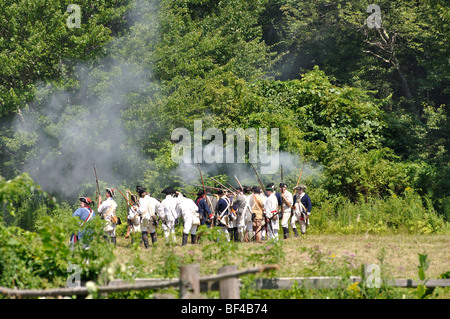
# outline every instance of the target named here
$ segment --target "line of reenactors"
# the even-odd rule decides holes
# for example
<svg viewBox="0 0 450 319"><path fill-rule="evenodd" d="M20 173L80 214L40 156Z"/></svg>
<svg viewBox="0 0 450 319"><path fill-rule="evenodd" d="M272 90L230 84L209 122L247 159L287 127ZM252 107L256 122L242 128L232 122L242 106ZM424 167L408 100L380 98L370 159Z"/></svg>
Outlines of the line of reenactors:
<svg viewBox="0 0 450 319"><path fill-rule="evenodd" d="M306 185L298 185L294 187L295 195L288 191L286 184L280 183L278 193L274 183L270 183L263 189L257 186L241 186L233 189L217 189L210 187L206 187L207 195L203 189L196 194L196 199L192 200L170 186L160 192L166 196L162 201L152 197L145 187L136 185L136 195L127 189L126 195L117 189L107 188L105 201L99 194L97 210L98 215L104 220L104 238L116 245L116 226L121 223L120 219L116 214L117 204L114 199L117 190L125 198L128 207L127 222L128 226L126 237L133 241L139 234L145 247L149 248L149 236L153 244L157 241L156 230L160 222L166 242L176 243L175 232L175 226L182 221L183 232L181 245L186 245L190 235L191 243L195 244L197 240L197 230L200 225L205 225L209 227L220 227L225 234L228 241L260 242L266 239L279 239L279 230L281 225L284 240L289 238L289 225L292 229L294 234L298 238L297 223L300 227L300 233L306 234L312 206L310 197L305 193ZM82 225L97 215L93 208L94 202L88 197L80 197L80 207L72 214L82 219ZM76 243L84 235L82 231L71 236L71 243Z"/></svg>

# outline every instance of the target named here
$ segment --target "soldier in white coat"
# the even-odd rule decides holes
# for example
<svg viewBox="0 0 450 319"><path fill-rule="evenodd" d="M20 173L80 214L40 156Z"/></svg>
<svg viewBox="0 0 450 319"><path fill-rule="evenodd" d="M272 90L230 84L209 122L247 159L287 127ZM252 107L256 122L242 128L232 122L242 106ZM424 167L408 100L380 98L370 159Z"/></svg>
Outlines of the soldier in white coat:
<svg viewBox="0 0 450 319"><path fill-rule="evenodd" d="M159 214L163 214L164 208L158 200L150 196L144 187L137 187L137 191L140 197L139 201L139 205L138 212L141 216L142 220L141 225L142 233L142 237L144 244L145 248L149 248L148 238L148 234L150 233L153 245L157 240L156 232L157 222L157 217Z"/></svg>
<svg viewBox="0 0 450 319"><path fill-rule="evenodd" d="M267 231L269 239L273 238L278 240L278 233L279 227L278 212L277 210L278 206L278 202L277 198L275 194L275 188L274 183L271 183L266 186L266 191L268 196L264 203L264 213L268 221L268 226Z"/></svg>
<svg viewBox="0 0 450 319"><path fill-rule="evenodd" d="M182 217L184 226L183 231L182 246L186 245L188 240L188 235L191 234L191 243L195 245L196 237L196 233L197 229L200 224L200 220L198 211L198 207L193 200L185 197L179 194L176 201L176 209L177 217Z"/></svg>
<svg viewBox="0 0 450 319"><path fill-rule="evenodd" d="M291 208L293 204L293 195L287 189L287 185L283 183L280 183L280 192L282 200L281 213L282 213L281 226L283 230L284 238L286 240L289 236L289 219L291 215Z"/></svg>
<svg viewBox="0 0 450 319"><path fill-rule="evenodd" d="M113 198L115 193L113 189L107 188L106 191L106 200L102 202L102 198L99 194L99 201L98 212L101 218L105 220L105 224L104 228L105 234L104 236L106 240L110 240L116 246L116 235L115 231L118 220L116 213L117 204Z"/></svg>
<svg viewBox="0 0 450 319"><path fill-rule="evenodd" d="M170 187L166 187L161 193L165 194L166 196L164 200L162 200L161 204L164 208L163 213L159 215L159 216L162 221L162 227L164 234L167 243L176 243L175 230L175 221L177 217L176 208L176 199L173 195L176 193L174 189Z"/></svg>

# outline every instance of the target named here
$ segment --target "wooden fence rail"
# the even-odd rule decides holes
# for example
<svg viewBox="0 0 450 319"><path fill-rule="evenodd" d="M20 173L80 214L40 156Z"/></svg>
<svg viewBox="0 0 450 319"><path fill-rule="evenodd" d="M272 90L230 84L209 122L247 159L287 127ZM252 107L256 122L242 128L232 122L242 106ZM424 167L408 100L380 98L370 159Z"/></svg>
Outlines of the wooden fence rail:
<svg viewBox="0 0 450 319"><path fill-rule="evenodd" d="M244 275L280 269L278 265L271 265L238 271L236 266L227 266L220 268L217 275L211 275L200 277L199 271L200 269L199 265L190 265L180 267L180 277L172 279L149 278L135 279L133 284L120 279L113 280L105 286L96 286L96 293L103 294L141 290L148 290L166 288L179 286L179 298L199 298L201 292L219 290L221 299L240 299L239 291L242 285L242 281L238 277ZM259 278L254 280L251 286L254 289L291 289L293 285L304 286L314 289L332 289L343 287L344 282L341 277L308 277L274 278ZM87 287L71 288L64 288L23 290L0 287L0 295L5 295L11 297L32 298L37 297L76 296L88 295L90 292ZM408 288L416 288L420 283L411 279L395 279L383 282L393 287ZM427 287L450 287L450 279L429 279L425 285ZM350 282L363 282L362 277L350 276Z"/></svg>

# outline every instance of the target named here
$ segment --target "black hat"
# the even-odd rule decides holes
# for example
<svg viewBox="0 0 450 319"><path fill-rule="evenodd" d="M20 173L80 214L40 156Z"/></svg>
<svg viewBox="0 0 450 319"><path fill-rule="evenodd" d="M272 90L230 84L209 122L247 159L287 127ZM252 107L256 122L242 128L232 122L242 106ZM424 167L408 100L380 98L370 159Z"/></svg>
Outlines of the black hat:
<svg viewBox="0 0 450 319"><path fill-rule="evenodd" d="M137 186L136 189L136 190L140 195L145 192L146 192L146 188L141 186Z"/></svg>
<svg viewBox="0 0 450 319"><path fill-rule="evenodd" d="M204 190L199 190L197 194L195 195L200 196L204 195Z"/></svg>
<svg viewBox="0 0 450 319"><path fill-rule="evenodd" d="M169 187L166 188L161 191L161 193L170 194L174 194L175 192L175 190L173 188Z"/></svg>
<svg viewBox="0 0 450 319"><path fill-rule="evenodd" d="M221 195L224 194L224 190L223 189L219 189L217 192L217 194Z"/></svg>
<svg viewBox="0 0 450 319"><path fill-rule="evenodd" d="M273 191L275 191L275 188L274 183L270 183L266 186L266 190Z"/></svg>
<svg viewBox="0 0 450 319"><path fill-rule="evenodd" d="M261 188L257 186L253 186L252 189L253 192L260 193Z"/></svg>
<svg viewBox="0 0 450 319"><path fill-rule="evenodd" d="M85 203L89 205L93 204L93 201L88 197L80 197L79 199L80 201Z"/></svg>
<svg viewBox="0 0 450 319"><path fill-rule="evenodd" d="M287 188L287 184L283 183L280 183L279 186L280 188L285 187Z"/></svg>
<svg viewBox="0 0 450 319"><path fill-rule="evenodd" d="M107 194L108 192L113 198L115 194L115 190L113 189L107 188L106 190Z"/></svg>
<svg viewBox="0 0 450 319"><path fill-rule="evenodd" d="M137 196L133 194L131 194L130 198L132 202L137 202Z"/></svg>

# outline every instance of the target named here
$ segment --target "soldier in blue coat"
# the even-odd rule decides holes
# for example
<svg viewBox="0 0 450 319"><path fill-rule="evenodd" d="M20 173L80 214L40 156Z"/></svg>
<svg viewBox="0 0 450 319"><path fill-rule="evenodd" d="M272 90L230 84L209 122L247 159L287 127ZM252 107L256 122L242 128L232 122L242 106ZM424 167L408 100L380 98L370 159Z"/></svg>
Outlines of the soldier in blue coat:
<svg viewBox="0 0 450 319"><path fill-rule="evenodd" d="M207 200L209 200L206 196L203 190L200 190L197 194L197 198L195 202L199 209L198 211L201 217L201 225L207 225L208 228L211 227L211 223L213 220L214 215L211 211L207 202Z"/></svg>
<svg viewBox="0 0 450 319"><path fill-rule="evenodd" d="M91 206L94 202L88 197L81 197L79 198L80 204L80 208L79 208L74 212L72 216L77 217L83 222L81 223L80 224L80 228L81 227L95 216L95 213ZM84 232L80 231L76 233L78 234L72 234L70 240L70 244L72 245L81 240L83 236Z"/></svg>
<svg viewBox="0 0 450 319"><path fill-rule="evenodd" d="M311 198L305 193L306 187L305 185L299 185L293 188L298 191L293 198L293 213L291 219L291 226L293 229L295 237L299 237L296 227L296 223L300 224L301 233L305 235L307 227L309 224L309 217L312 209Z"/></svg>

